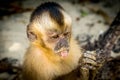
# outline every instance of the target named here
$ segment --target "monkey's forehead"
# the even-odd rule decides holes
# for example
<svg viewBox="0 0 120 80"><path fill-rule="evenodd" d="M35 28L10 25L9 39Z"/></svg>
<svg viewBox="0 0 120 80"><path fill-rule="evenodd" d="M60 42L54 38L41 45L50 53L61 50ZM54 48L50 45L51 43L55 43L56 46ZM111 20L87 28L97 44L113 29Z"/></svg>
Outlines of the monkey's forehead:
<svg viewBox="0 0 120 80"><path fill-rule="evenodd" d="M58 4L54 2L48 2L44 3L37 7L32 14L31 17L30 21L34 20L37 16L42 16L42 14L47 13L45 12L49 13L50 17L56 21L59 25L64 25L64 23L63 19L64 21L63 17L64 19L63 15L60 10L63 10L63 8Z"/></svg>
<svg viewBox="0 0 120 80"><path fill-rule="evenodd" d="M64 25L61 25L56 22L58 21L56 21L52 18L51 17L49 14L50 13L45 12L47 13L42 14L42 15L37 17L34 21L33 23L36 24L34 26L39 28L41 30L46 29L44 30L48 29L46 30L53 29L58 29L56 30L61 29L59 30L66 28L67 27L71 27L71 21L72 23L70 16L66 13L63 11L61 11L64 16L63 15L64 19L63 17Z"/></svg>

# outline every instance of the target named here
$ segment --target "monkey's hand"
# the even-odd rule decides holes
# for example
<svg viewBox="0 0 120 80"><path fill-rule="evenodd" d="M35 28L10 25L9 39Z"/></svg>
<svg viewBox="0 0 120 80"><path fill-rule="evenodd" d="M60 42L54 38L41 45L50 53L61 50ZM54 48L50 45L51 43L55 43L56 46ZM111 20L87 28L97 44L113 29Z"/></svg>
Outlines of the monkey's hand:
<svg viewBox="0 0 120 80"><path fill-rule="evenodd" d="M97 55L96 51L85 51L87 52L83 53L82 64L82 66L80 66L86 68L90 70L94 70L99 69L102 65L102 61L100 64L100 61L99 63L97 59Z"/></svg>
<svg viewBox="0 0 120 80"><path fill-rule="evenodd" d="M86 68L91 70L95 70L96 69L98 65L96 59L96 52L94 51L85 51L87 52L83 53L82 65L81 68Z"/></svg>
<svg viewBox="0 0 120 80"><path fill-rule="evenodd" d="M95 51L85 51L87 52L83 53L83 56L81 60L80 61L80 71L82 75L82 80L94 80L95 77L97 72L101 65L102 64L98 64L96 59L97 57L96 58L97 55ZM92 74L91 76L89 75Z"/></svg>

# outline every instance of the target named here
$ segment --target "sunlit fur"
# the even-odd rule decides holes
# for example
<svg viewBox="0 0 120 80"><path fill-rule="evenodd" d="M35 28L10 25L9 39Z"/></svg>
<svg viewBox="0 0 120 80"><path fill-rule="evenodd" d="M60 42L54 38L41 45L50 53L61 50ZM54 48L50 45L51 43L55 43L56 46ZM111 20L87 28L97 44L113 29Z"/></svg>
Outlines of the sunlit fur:
<svg viewBox="0 0 120 80"><path fill-rule="evenodd" d="M69 37L69 53L67 57L62 57L58 55L55 53L53 48L55 47L56 43L57 42L50 42L48 38L48 34L47 33L55 30L61 34L67 31L71 32L71 24L72 22L70 17L65 11L60 8L58 8L62 14L63 15L64 23L63 25L58 24L54 19L52 19L49 13L49 12L46 11L42 13L43 14L36 17L32 20L30 22L27 28L27 32L33 32L36 37L36 39L32 41L30 41L30 46L27 50L25 57L25 59L23 65L23 76L25 80L52 80L60 76L67 74L78 67L78 62L81 57L81 52L80 48L77 43L73 38L71 34ZM55 3L50 3L53 4L57 4ZM47 5L49 3L48 1Z"/></svg>

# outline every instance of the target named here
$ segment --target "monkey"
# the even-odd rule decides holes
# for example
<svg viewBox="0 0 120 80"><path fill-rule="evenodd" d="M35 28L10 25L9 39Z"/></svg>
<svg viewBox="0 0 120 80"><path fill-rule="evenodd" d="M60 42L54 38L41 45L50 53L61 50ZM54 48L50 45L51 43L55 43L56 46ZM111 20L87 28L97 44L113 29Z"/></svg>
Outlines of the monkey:
<svg viewBox="0 0 120 80"><path fill-rule="evenodd" d="M58 79L58 77L63 76L71 72L76 69L79 65L78 62L79 64L80 58L81 60L83 56L82 52L83 53L82 49L72 35L72 20L70 16L66 12L63 8L62 6L57 3L53 2L46 2L44 3L43 3L35 9L31 15L29 25L28 23L27 30L26 29L28 40L30 41L29 48L28 48L24 57L23 68L22 74L24 80L65 80L63 79ZM71 80L70 78L67 80ZM75 80L74 78L73 80Z"/></svg>

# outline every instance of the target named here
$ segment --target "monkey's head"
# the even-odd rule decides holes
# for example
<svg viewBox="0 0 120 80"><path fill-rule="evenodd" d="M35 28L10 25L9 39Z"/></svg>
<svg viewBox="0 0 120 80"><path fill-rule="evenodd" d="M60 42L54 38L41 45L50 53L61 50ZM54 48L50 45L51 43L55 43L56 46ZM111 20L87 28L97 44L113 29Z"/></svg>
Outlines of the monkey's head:
<svg viewBox="0 0 120 80"><path fill-rule="evenodd" d="M67 56L69 52L69 49L70 45L69 47L71 36L71 19L70 17L60 5L56 3L52 2L47 2L40 5L40 6L36 8L36 10L32 13L31 17L30 22L27 28L27 35L29 39L32 43L36 43L38 45L43 47L44 48L54 52L55 54L59 54L61 56Z"/></svg>

